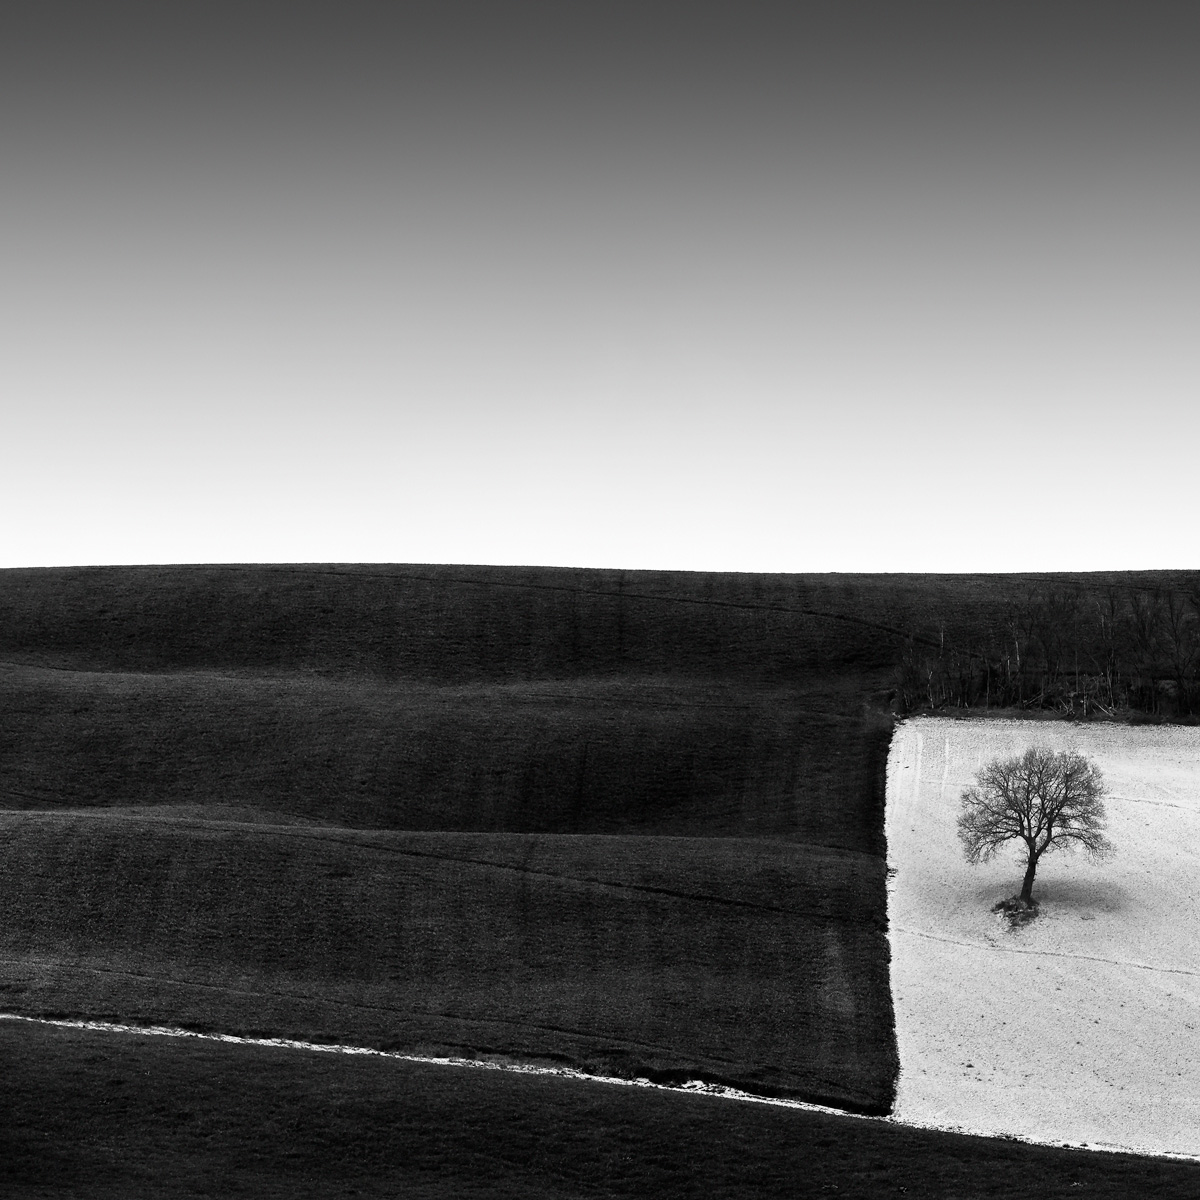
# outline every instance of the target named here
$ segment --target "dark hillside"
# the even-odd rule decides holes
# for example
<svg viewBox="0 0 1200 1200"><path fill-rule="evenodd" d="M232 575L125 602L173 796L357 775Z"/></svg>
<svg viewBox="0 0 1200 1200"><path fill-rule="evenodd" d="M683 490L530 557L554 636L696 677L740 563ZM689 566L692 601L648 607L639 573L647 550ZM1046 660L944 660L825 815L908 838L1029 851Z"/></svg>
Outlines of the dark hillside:
<svg viewBox="0 0 1200 1200"><path fill-rule="evenodd" d="M29 815L6 822L5 908L20 917L4 931L6 1003L21 1011L64 1011L547 1058L616 1070L706 1075L878 1111L891 1103L896 1067L887 971L882 818L890 719L863 704L888 673L897 645L879 580L442 567L213 567L0 572L0 803ZM158 815L135 821L130 805Z"/></svg>
<svg viewBox="0 0 1200 1200"><path fill-rule="evenodd" d="M682 1094L363 1058L166 1038L136 1037L0 1022L0 1193L8 1200L76 1196L96 1200L249 1195L264 1200L339 1197L517 1200L701 1200L915 1197L943 1200L1073 1200L1077 1197L1191 1199L1200 1193L1200 1164L1027 1145Z"/></svg>
<svg viewBox="0 0 1200 1200"><path fill-rule="evenodd" d="M523 568L374 566L216 566L212 567L79 568L0 571L0 659L79 669L144 671L197 670L298 670L453 681L572 677L591 674L685 675L794 682L801 673L888 668L894 660L899 628L889 626L905 603L885 577L780 576Z"/></svg>
<svg viewBox="0 0 1200 1200"><path fill-rule="evenodd" d="M864 717L861 701L792 689L736 686L733 682L644 677L443 685L295 674L258 677L204 673L137 674L0 666L0 802L12 808L215 803L241 805L356 827L422 830L631 833L700 836L777 836L881 854L878 783L890 732L888 721Z"/></svg>
<svg viewBox="0 0 1200 1200"><path fill-rule="evenodd" d="M887 1111L894 1068L885 930L873 898L883 886L884 863L874 856L756 840L354 832L307 826L276 827L139 816L128 810L80 815L31 813L0 816L0 977L4 1006L190 1025L230 1032L259 1031L444 1053L562 1059L605 1073L705 1077L849 1107Z"/></svg>
<svg viewBox="0 0 1200 1200"><path fill-rule="evenodd" d="M1190 575L1000 576L799 576L420 566L215 566L0 571L0 794L6 834L4 977L9 1007L305 1033L413 1047L435 1045L639 1071L697 1073L874 1110L890 1103L897 1069L886 967L883 806L891 705L1058 701L1084 677L1081 613L1121 612L1123 649L1108 660L1107 700L1189 703ZM1175 683L1160 673L1174 654Z"/></svg>
<svg viewBox="0 0 1200 1200"><path fill-rule="evenodd" d="M987 690L989 669L1034 687L1057 683L1061 674L1122 672L1137 701L1149 679L1194 681L1200 626L1200 572L1112 572L1006 575L777 575L413 565L236 566L57 568L0 571L0 661L95 670L300 671L451 682L612 675L683 675L785 684L884 673L891 686L904 648L912 665L950 677L964 669ZM931 703L966 693L943 687ZM1105 678L1109 700L1118 679Z"/></svg>

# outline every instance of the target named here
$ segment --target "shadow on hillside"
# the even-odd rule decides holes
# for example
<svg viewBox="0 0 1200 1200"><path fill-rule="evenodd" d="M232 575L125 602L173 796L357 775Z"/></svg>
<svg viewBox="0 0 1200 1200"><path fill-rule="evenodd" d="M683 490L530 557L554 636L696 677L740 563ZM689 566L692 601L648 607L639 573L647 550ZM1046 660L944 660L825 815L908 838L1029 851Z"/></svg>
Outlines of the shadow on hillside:
<svg viewBox="0 0 1200 1200"><path fill-rule="evenodd" d="M1039 874L1032 891L1041 917L1051 916L1087 920L1122 912L1132 906L1132 897L1123 885L1100 874L1082 875L1068 867L1062 874L1048 872L1045 879ZM983 914L990 913L998 903L1015 897L1020 890L1021 874L1017 871L980 881L969 893L964 906L967 911Z"/></svg>
<svg viewBox="0 0 1200 1200"><path fill-rule="evenodd" d="M1034 893L1043 908L1067 916L1077 916L1085 919L1094 915L1120 912L1130 906L1130 894L1121 884L1103 877L1081 877L1077 875L1066 875L1060 878L1050 878L1035 884Z"/></svg>

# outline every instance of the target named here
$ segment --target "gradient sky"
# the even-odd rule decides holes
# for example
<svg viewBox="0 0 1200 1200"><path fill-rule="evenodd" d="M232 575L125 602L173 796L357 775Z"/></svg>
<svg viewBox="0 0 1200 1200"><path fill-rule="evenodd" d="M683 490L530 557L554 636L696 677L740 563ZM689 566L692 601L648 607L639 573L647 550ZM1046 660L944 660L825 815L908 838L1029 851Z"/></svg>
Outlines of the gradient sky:
<svg viewBox="0 0 1200 1200"><path fill-rule="evenodd" d="M5 1L0 18L0 566L144 562L355 561L510 563L736 570L1021 570L1197 567L1200 427L1200 13L1194 4L653 3L142 4Z"/></svg>

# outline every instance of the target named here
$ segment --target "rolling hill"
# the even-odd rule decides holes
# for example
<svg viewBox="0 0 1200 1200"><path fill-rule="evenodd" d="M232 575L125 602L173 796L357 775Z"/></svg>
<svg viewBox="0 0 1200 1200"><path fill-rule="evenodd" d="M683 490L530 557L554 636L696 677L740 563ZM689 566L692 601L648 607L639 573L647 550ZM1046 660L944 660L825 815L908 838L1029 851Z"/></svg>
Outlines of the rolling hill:
<svg viewBox="0 0 1200 1200"><path fill-rule="evenodd" d="M871 1114L891 1109L898 1069L889 969L884 802L887 759L906 651L986 646L1033 585L1099 596L1105 588L1175 586L1175 576L975 577L734 575L467 567L223 566L0 571L0 1007L12 1012L105 1018L569 1065L628 1077L703 1078ZM570 1142L597 1118L606 1156L618 1142L635 1163L595 1194L640 1194L630 1180L655 1178L661 1137L673 1138L736 1194L795 1194L799 1158L783 1153L758 1192L731 1165L787 1121L817 1162L852 1164L859 1195L888 1174L891 1153L942 1189L965 1186L968 1162L1009 1162L1005 1195L1041 1151L890 1129L854 1145L806 1113L720 1118L721 1128L642 1111L626 1089L597 1109L510 1090L530 1112L503 1114L505 1080L459 1085L493 1114L494 1154L537 1112ZM50 1034L9 1024L4 1043L20 1070L45 1049L47 1097L68 1113L73 1088L99 1088L116 1047L74 1060ZM434 1074L406 1074L431 1107L409 1132L470 1163L478 1123L445 1104ZM511 1165L513 1194L585 1195L557 1152ZM294 1123L349 1084L261 1067ZM239 1070L168 1046L144 1051L161 1079L180 1071L207 1096L203 1073ZM180 1144L177 1166L213 1183L202 1150ZM663 1194L700 1194L702 1180L669 1168ZM150 1083L121 1094L149 1131ZM30 1113L16 1066L6 1068L11 1112ZM364 1193L400 1177L395 1161L380 1159ZM1064 1189L1080 1167L1071 1157L1053 1167ZM143 1140L132 1153L150 1161L166 1151ZM280 1164L260 1146L254 1162Z"/></svg>

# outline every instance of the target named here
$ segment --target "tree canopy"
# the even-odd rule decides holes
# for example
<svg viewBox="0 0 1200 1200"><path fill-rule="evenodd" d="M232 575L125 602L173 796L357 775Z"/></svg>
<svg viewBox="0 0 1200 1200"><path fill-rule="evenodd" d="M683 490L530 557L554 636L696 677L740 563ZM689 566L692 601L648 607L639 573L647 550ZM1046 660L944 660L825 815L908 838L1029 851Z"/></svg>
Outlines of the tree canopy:
<svg viewBox="0 0 1200 1200"><path fill-rule="evenodd" d="M1028 904L1032 899L1032 888L1039 860L1045 853L1081 847L1092 861L1101 861L1115 852L1105 833L1104 781L1097 766L1079 753L1032 747L1021 756L991 761L978 772L975 784L961 793L962 808L958 821L958 834L968 862L973 865L990 860L1005 843L1018 840L1026 846L1026 869L1020 899Z"/></svg>

